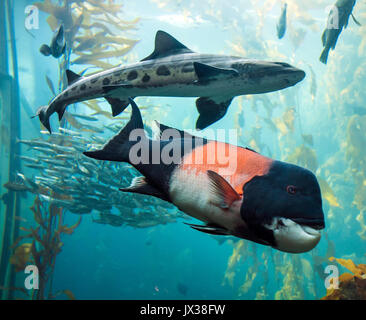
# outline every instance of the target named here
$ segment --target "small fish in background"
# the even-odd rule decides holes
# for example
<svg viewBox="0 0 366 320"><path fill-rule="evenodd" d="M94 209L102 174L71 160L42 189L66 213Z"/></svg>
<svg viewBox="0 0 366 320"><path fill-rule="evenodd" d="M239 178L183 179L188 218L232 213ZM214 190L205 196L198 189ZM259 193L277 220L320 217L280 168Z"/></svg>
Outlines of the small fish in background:
<svg viewBox="0 0 366 320"><path fill-rule="evenodd" d="M30 176L18 172L13 184L7 184L7 188L19 189L17 196L26 197L29 192L39 196L40 201L66 210L73 214L82 215L94 213L92 219L94 223L109 225L114 227L127 226L135 228L145 228L174 222L178 218L184 218L182 213L160 204L155 199L141 200L127 197L118 190L122 183L126 182L134 177L129 167L97 162L80 154L87 147L99 149L106 140L93 134L82 135L78 132L68 129L60 128L60 132L49 135L48 131L41 131L41 135L46 135L47 140L37 138L30 140L17 140L17 142L28 146L32 152L32 156L16 156L21 160L26 171ZM9 192L0 195L0 202L8 205L12 190L4 190ZM153 207L157 208L155 212L144 209L134 210L138 208ZM120 214L111 211L112 207L118 210ZM38 170L35 176L30 169Z"/></svg>
<svg viewBox="0 0 366 320"><path fill-rule="evenodd" d="M97 219L93 219L93 223L94 222L101 224L108 224L112 226L119 227L123 225L124 221L122 217L117 215L106 213L99 213L99 218Z"/></svg>
<svg viewBox="0 0 366 320"><path fill-rule="evenodd" d="M316 97L317 91L317 81L316 74L311 66L309 64L309 68L311 72L311 79L310 92L312 101L314 101Z"/></svg>
<svg viewBox="0 0 366 320"><path fill-rule="evenodd" d="M55 58L59 58L65 53L66 47L66 43L64 37L64 29L63 25L60 25L60 26L55 32L51 42L50 46L44 44L40 47L40 51L44 56L48 56L52 55Z"/></svg>
<svg viewBox="0 0 366 320"><path fill-rule="evenodd" d="M362 25L357 21L352 12L355 4L356 4L356 0L338 0L330 12L328 18L327 23L327 27L322 35L322 43L324 48L321 55L319 59L322 63L327 64L328 57L330 49L334 50L336 46L339 37L343 29L347 28L350 15L358 26Z"/></svg>
<svg viewBox="0 0 366 320"><path fill-rule="evenodd" d="M286 32L287 20L287 3L284 3L279 20L277 26L277 35L279 39L282 39L284 36Z"/></svg>
<svg viewBox="0 0 366 320"><path fill-rule="evenodd" d="M32 189L28 187L23 183L10 181L6 183L2 186L4 187L10 191L17 192L19 192L21 197L23 198L27 198L27 196L26 192L32 191L30 190Z"/></svg>
<svg viewBox="0 0 366 320"><path fill-rule="evenodd" d="M188 287L185 285L181 283L178 283L177 286L177 291L181 294L185 296L186 296L188 291Z"/></svg>
<svg viewBox="0 0 366 320"><path fill-rule="evenodd" d="M48 86L50 90L53 95L56 95L56 92L52 81L46 74L45 78Z"/></svg>
<svg viewBox="0 0 366 320"><path fill-rule="evenodd" d="M5 193L0 196L0 199L6 206L9 202L9 193Z"/></svg>
<svg viewBox="0 0 366 320"><path fill-rule="evenodd" d="M30 189L22 183L14 182L9 181L2 186L9 190L17 192L29 191Z"/></svg>

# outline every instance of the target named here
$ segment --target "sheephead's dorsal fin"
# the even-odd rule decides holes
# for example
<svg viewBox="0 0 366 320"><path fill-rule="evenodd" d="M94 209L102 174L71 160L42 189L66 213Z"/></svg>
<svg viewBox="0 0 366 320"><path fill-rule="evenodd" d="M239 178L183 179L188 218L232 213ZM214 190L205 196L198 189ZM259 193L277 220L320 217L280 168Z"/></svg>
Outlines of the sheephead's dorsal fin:
<svg viewBox="0 0 366 320"><path fill-rule="evenodd" d="M169 34L163 31L159 30L156 34L155 41L155 49L153 53L147 57L141 60L142 61L151 60L168 56L170 55L186 53L192 53L193 51L188 48L173 37Z"/></svg>

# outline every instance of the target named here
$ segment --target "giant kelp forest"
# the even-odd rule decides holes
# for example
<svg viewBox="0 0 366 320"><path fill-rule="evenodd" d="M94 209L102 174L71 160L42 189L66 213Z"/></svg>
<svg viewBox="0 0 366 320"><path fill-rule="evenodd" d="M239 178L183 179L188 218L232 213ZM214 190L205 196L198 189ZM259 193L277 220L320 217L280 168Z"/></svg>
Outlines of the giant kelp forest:
<svg viewBox="0 0 366 320"><path fill-rule="evenodd" d="M294 62L306 71L307 79L305 85L269 95L248 96L236 98L232 107L236 111L231 125L238 130L239 142L263 154L306 167L316 173L322 190L326 225L321 245L309 253L301 255L286 254L242 240L227 240L232 249L222 280L222 286L231 288L235 299L320 299L365 299L366 183L366 94L363 88L366 78L365 48L366 44L366 5L358 1L354 12L362 26L350 24L323 72L319 72L317 65L318 54L307 57L302 52L308 50L309 37L320 39L323 26L312 15L314 11L323 12L329 1L287 1L289 16L288 37L292 47L289 53L267 37L266 15L279 3L275 0L257 1L239 1L231 7L224 6L222 1L210 0L205 2L189 1L150 0L165 13L182 14L187 20L195 18L198 12L202 21L208 21L232 34L222 49L226 54ZM83 220L83 216L98 213L92 223L107 224L117 227L152 228L161 224L180 222L185 218L177 209L157 199L123 194L117 189L130 181L136 173L127 165L96 161L85 158L82 154L86 147L98 147L106 141L101 134L109 136L116 133L129 117L129 113L113 118L106 101L94 100L79 104L77 108L69 107L59 131L50 136L37 122L30 120L36 110L22 93L23 82L19 79L14 0L5 0L0 3L0 163L0 198L0 296L4 299L77 299L68 288L54 290L52 282L57 256L63 249L63 237L73 237ZM58 78L51 78L47 74L38 75L53 96L67 87L66 70L70 68L86 75L139 59L133 51L138 42L139 17L129 21L123 18L123 1L103 0L78 1L74 0L55 1L45 0L32 3L46 16L50 36L63 24L66 50L58 60ZM148 99L140 99L144 118L164 120L168 115L166 104L151 105ZM340 290L324 290L325 267L330 264L336 265L341 269ZM24 290L24 268L29 264L38 266L40 289L31 291ZM26 125L33 130L32 140L22 136ZM74 216L74 223L68 225L64 220L70 215ZM253 11L243 11L249 4Z"/></svg>

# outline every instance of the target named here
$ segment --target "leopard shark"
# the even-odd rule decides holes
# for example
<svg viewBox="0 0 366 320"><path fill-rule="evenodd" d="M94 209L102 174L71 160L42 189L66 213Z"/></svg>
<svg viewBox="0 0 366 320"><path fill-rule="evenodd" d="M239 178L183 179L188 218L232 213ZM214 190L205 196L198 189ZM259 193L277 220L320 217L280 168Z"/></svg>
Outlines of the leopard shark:
<svg viewBox="0 0 366 320"><path fill-rule="evenodd" d="M69 85L47 105L39 108L35 117L38 116L42 124L51 132L50 116L57 112L60 122L68 105L96 98L105 98L111 106L113 116L119 115L130 103L129 98L142 96L183 97L198 97L196 104L199 116L196 122L196 130L202 130L224 117L234 97L242 95L259 94L281 90L295 85L305 78L305 72L284 62L274 62L243 58L235 56L197 53L193 51L166 32L160 30L156 33L155 42L155 48L152 54L136 63L107 70L88 76L81 76L69 70L65 71Z"/></svg>

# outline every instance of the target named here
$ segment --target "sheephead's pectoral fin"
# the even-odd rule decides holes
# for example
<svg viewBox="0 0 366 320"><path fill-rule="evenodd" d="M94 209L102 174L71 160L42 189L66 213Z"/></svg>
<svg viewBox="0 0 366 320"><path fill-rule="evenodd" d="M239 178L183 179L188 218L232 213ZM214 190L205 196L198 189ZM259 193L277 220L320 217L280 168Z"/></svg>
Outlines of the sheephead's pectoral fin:
<svg viewBox="0 0 366 320"><path fill-rule="evenodd" d="M137 193L147 195L153 196L161 199L164 200L168 201L168 200L165 194L164 194L156 188L147 182L145 177L144 176L140 176L133 179L133 180L130 187L120 189L120 191L133 193Z"/></svg>
<svg viewBox="0 0 366 320"><path fill-rule="evenodd" d="M219 120L224 117L231 102L234 97L201 97L196 100L196 106L199 113L199 117L196 123L196 129L199 130L205 129L205 128Z"/></svg>
<svg viewBox="0 0 366 320"><path fill-rule="evenodd" d="M185 223L185 224L198 231L214 235L230 235L230 233L225 229L221 227L213 225L197 225Z"/></svg>
<svg viewBox="0 0 366 320"><path fill-rule="evenodd" d="M211 194L211 199L212 197L211 203L223 209L227 209L231 206L233 202L241 199L240 195L234 189L224 178L214 171L208 170L207 174L210 180Z"/></svg>

